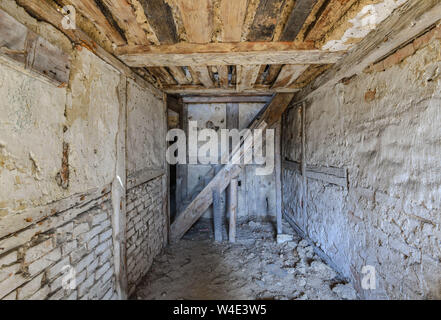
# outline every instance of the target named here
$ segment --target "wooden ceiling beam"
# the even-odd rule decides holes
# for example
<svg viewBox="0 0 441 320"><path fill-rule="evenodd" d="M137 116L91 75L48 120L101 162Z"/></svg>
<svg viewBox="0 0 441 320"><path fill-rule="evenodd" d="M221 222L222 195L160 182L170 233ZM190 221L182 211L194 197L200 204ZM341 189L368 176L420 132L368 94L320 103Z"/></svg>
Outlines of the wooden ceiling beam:
<svg viewBox="0 0 441 320"><path fill-rule="evenodd" d="M255 16L248 35L248 41L271 41L273 37L276 26L276 22L279 17L283 7L284 0L260 0Z"/></svg>
<svg viewBox="0 0 441 320"><path fill-rule="evenodd" d="M306 20L311 13L318 0L297 0L293 9L290 15L284 29L280 39L282 41L294 41L301 30Z"/></svg>
<svg viewBox="0 0 441 320"><path fill-rule="evenodd" d="M260 66L261 65L247 65L243 66L237 66L237 78L236 91L241 92L245 90L247 90L252 89L256 81L259 74Z"/></svg>
<svg viewBox="0 0 441 320"><path fill-rule="evenodd" d="M217 66L220 87L224 88L228 88L229 86L229 66L225 65L220 65L222 66Z"/></svg>
<svg viewBox="0 0 441 320"><path fill-rule="evenodd" d="M212 79L208 70L207 66L193 66L192 68L193 70L196 74L199 80L204 86L204 87L209 88L214 87L214 83Z"/></svg>
<svg viewBox="0 0 441 320"><path fill-rule="evenodd" d="M184 103L190 104L219 103L267 103L272 99L272 95L247 95L225 96L201 96L183 96L182 98Z"/></svg>
<svg viewBox="0 0 441 320"><path fill-rule="evenodd" d="M179 84L191 84L191 80L187 78L187 76L183 70L182 67L169 67L169 70L171 74L178 83Z"/></svg>
<svg viewBox="0 0 441 320"><path fill-rule="evenodd" d="M308 28L308 30L305 36L305 40L318 41L324 37L329 31L333 29L342 17L358 2L363 2L360 0L348 0L344 1L338 0L329 0L324 2L316 19Z"/></svg>
<svg viewBox="0 0 441 320"><path fill-rule="evenodd" d="M168 3L163 0L138 0L144 10L144 12L150 25L154 31L158 39L161 44L172 44L178 42L177 28L173 16L172 10Z"/></svg>
<svg viewBox="0 0 441 320"><path fill-rule="evenodd" d="M146 46L128 46L117 48L117 56L128 65L134 67L159 66L192 66L241 65L274 64L328 64L337 62L346 52L342 51L331 52L312 49L310 44L304 44L293 42L240 42L236 43L210 43L206 44L180 43L172 45Z"/></svg>
<svg viewBox="0 0 441 320"><path fill-rule="evenodd" d="M213 30L212 0L174 0L179 9L186 33L189 42L196 43L206 43L210 42Z"/></svg>
<svg viewBox="0 0 441 320"><path fill-rule="evenodd" d="M222 21L222 32L221 37L223 42L238 42L241 40L242 28L243 26L247 8L247 0L239 0L229 1L223 0L220 4L220 18Z"/></svg>
<svg viewBox="0 0 441 320"><path fill-rule="evenodd" d="M238 93L235 87L224 88L211 86L212 87L206 87L202 85L193 85L164 85L162 89L165 92L169 94L211 94L215 95L224 94L234 94ZM240 93L247 94L271 94L280 92L295 93L301 90L298 88L280 88L272 89L270 85L254 85L254 87L242 90Z"/></svg>
<svg viewBox="0 0 441 320"><path fill-rule="evenodd" d="M99 31L103 33L108 39L114 43L119 46L126 44L125 40L118 30L112 26L108 19L101 10L98 6L94 0L68 0L78 11L95 25Z"/></svg>
<svg viewBox="0 0 441 320"><path fill-rule="evenodd" d="M157 37L153 34L147 34L138 23L135 12L133 8L130 3L126 0L102 0L103 3L107 8L120 28L126 34L124 34L129 44L142 45L159 44Z"/></svg>
<svg viewBox="0 0 441 320"><path fill-rule="evenodd" d="M307 69L308 69L309 65L286 65L282 67L282 68L272 87L273 89L280 88L284 88L289 86Z"/></svg>

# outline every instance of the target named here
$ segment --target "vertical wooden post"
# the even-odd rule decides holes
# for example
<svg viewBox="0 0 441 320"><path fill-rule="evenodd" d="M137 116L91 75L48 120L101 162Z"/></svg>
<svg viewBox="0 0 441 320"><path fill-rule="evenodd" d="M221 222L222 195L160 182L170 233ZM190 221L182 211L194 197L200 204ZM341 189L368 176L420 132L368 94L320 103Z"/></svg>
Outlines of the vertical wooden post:
<svg viewBox="0 0 441 320"><path fill-rule="evenodd" d="M126 256L126 141L127 119L127 77L121 74L118 89L119 113L117 137L116 138L116 169L114 178L112 184L111 196L113 211L112 218L114 267L116 279L116 290L119 299L123 300L127 299L127 279Z"/></svg>
<svg viewBox="0 0 441 320"><path fill-rule="evenodd" d="M165 170L165 175L162 180L163 198L162 196L163 202L163 212L166 216L167 222L167 227L166 234L164 234L164 246L170 242L170 200L170 167L167 161L165 156L163 165ZM168 128L168 115L167 98L167 94L163 92L164 121L164 134L163 132L164 138L167 134ZM166 154L168 146L166 139L164 139L164 155Z"/></svg>
<svg viewBox="0 0 441 320"><path fill-rule="evenodd" d="M188 196L188 165L189 161L188 152L189 152L188 145L188 139L186 142L187 157L186 155L187 164L181 166L182 173L181 194L181 198L182 200L186 200ZM182 111L182 122L181 124L187 138L187 140L189 135L188 126L188 104L183 104Z"/></svg>
<svg viewBox="0 0 441 320"><path fill-rule="evenodd" d="M178 164L176 166L176 176L177 176L175 196L176 204L175 208L176 212L177 217L182 209L183 209L182 204L186 200L187 194L187 182L188 164ZM182 99L178 99L181 106L181 111L179 114L179 119L180 123L179 127L185 132L188 138L188 113L187 105L182 103ZM187 152L186 157L187 163L188 163L188 146L186 141Z"/></svg>
<svg viewBox="0 0 441 320"><path fill-rule="evenodd" d="M275 128L275 151L274 149L275 157L275 175L276 197L276 210L277 232L278 235L283 233L282 226L282 195L281 172L281 120L279 120Z"/></svg>
<svg viewBox="0 0 441 320"><path fill-rule="evenodd" d="M221 200L221 196L219 188L215 187L212 191L213 195L213 213L214 231L215 241L220 242L222 241L222 219Z"/></svg>
<svg viewBox="0 0 441 320"><path fill-rule="evenodd" d="M236 232L237 210L237 200L238 202L237 193L237 182L238 182L237 178L233 178L230 183L228 190L229 190L229 204L228 208L229 212L229 241L233 243L236 241Z"/></svg>
<svg viewBox="0 0 441 320"><path fill-rule="evenodd" d="M304 228L307 228L306 220L307 218L307 185L306 166L307 168L306 159L306 123L305 125L306 119L306 102L303 102L301 106L301 121L302 143L302 148L301 153L302 159L301 163L302 177L302 208L304 224Z"/></svg>

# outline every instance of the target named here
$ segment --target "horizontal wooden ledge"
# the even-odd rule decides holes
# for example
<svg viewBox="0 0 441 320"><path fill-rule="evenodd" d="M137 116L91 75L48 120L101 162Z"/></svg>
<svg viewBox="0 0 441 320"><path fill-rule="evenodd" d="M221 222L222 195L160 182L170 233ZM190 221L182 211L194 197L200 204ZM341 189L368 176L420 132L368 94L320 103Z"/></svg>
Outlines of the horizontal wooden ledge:
<svg viewBox="0 0 441 320"><path fill-rule="evenodd" d="M133 173L132 173L127 176L127 190L131 189L149 181L150 181L163 175L166 173L164 169L149 169L145 168L147 169L142 169Z"/></svg>
<svg viewBox="0 0 441 320"><path fill-rule="evenodd" d="M202 85L164 85L162 89L165 93L170 94L215 94L213 95L222 94L231 94L241 92L239 93L255 94L259 94L290 93L294 93L299 91L301 89L293 88L281 88L273 89L268 85L255 85L254 87L242 90L243 91L237 91L236 87L232 86L228 88L214 87L206 87Z"/></svg>
<svg viewBox="0 0 441 320"><path fill-rule="evenodd" d="M228 96L201 96L183 96L182 98L184 103L190 104L207 103L267 103L272 99L272 95L250 95Z"/></svg>
<svg viewBox="0 0 441 320"><path fill-rule="evenodd" d="M306 176L308 179L312 179L332 184L341 186L346 188L348 187L347 176L347 172L346 168L341 168L318 166L307 166L306 171ZM282 163L283 168L290 171L295 172L300 175L302 174L301 167L301 163L294 161L284 160Z"/></svg>
<svg viewBox="0 0 441 320"><path fill-rule="evenodd" d="M212 43L206 44L180 43L172 45L142 46L126 46L117 48L116 53L119 58L128 65L132 67L177 66L251 65L276 64L329 64L336 63L347 51L326 51L318 50L309 44L293 42L238 42L236 43Z"/></svg>

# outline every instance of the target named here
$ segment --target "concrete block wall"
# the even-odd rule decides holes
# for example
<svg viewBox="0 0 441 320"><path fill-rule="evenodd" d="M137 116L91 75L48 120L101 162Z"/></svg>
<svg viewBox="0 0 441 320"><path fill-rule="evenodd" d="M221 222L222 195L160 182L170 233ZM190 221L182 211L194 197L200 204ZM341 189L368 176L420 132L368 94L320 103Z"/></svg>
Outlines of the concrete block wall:
<svg viewBox="0 0 441 320"><path fill-rule="evenodd" d="M329 257L342 274L353 282L360 296L364 298L399 299L440 299L441 295L441 176L439 161L441 157L441 54L440 32L433 31L414 41L414 52L406 50L409 54L403 55L400 51L385 60L381 67L373 68L345 83L316 91L306 102L305 127L306 147L306 162L308 166L333 167L346 170L348 175L348 188L317 179L307 178L307 197L303 200L301 172L285 168L283 175L283 189L284 213L291 218L306 236ZM284 158L293 162L301 160L301 130L299 118L299 109L292 109L284 116L292 119L285 125L283 134ZM376 290L367 290L362 287L363 266L372 265L376 271Z"/></svg>
<svg viewBox="0 0 441 320"><path fill-rule="evenodd" d="M41 225L56 221L57 227L41 233L36 233L31 240L14 249L0 255L0 299L10 300L21 299L39 300L46 299L109 299L116 298L113 259L112 228L111 223L112 207L107 194L94 201L95 206L83 212L76 207L40 222ZM20 238L27 230L23 230L13 236Z"/></svg>
<svg viewBox="0 0 441 320"><path fill-rule="evenodd" d="M154 179L132 188L127 193L127 225L126 229L127 247L126 253L127 259L127 268L128 286L129 294L132 294L142 277L147 273L151 266L154 258L161 252L167 242L167 218L163 211L163 194L162 177L158 177Z"/></svg>

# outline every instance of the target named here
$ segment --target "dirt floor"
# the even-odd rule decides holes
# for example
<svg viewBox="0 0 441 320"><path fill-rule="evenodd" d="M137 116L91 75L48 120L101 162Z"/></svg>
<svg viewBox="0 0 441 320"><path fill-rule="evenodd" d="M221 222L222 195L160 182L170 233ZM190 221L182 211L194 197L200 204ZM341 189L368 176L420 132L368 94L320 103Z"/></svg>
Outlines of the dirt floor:
<svg viewBox="0 0 441 320"><path fill-rule="evenodd" d="M133 299L182 299L187 300L210 299L330 299L357 299L353 287L340 279L336 273L317 256L307 242L296 236L291 241L280 244L276 244L274 226L270 223L245 222L238 226L237 242L233 244L227 242L215 243L212 237L212 229L208 221L201 221L193 227L181 241L166 248L163 253L156 258L151 269L135 292ZM284 233L295 234L288 224L284 224ZM225 231L223 239L227 239Z"/></svg>

